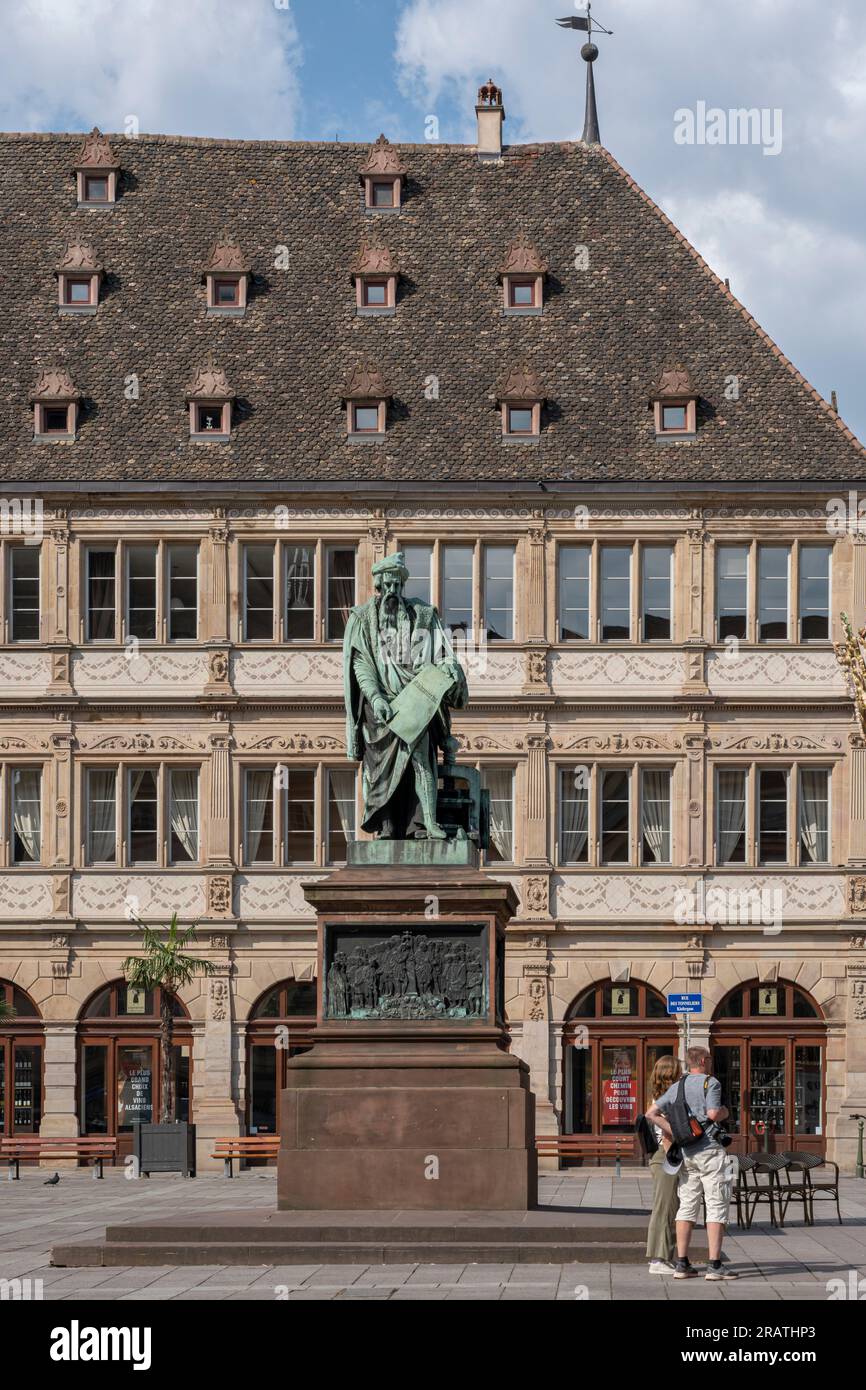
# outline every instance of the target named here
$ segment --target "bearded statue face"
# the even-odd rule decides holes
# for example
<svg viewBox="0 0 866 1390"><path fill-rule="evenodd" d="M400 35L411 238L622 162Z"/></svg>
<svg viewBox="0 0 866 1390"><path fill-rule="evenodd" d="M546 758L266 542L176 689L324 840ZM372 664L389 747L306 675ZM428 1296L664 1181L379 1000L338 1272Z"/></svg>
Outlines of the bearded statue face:
<svg viewBox="0 0 866 1390"><path fill-rule="evenodd" d="M401 570L394 569L386 571L382 574L380 590L382 606L386 613L392 614L396 611L402 598L405 583Z"/></svg>

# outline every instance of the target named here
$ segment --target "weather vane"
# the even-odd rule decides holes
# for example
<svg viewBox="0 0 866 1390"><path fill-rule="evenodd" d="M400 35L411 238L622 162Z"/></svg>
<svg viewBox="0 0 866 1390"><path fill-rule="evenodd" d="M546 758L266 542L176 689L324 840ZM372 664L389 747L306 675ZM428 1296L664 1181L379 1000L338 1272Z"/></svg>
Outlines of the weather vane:
<svg viewBox="0 0 866 1390"><path fill-rule="evenodd" d="M592 65L598 56L599 51L592 39L593 32L599 32L609 36L614 31L609 31L597 21L593 21L591 15L591 4L587 3L586 14L565 17L555 20L560 27L586 32L588 37L581 49L581 56L587 64L587 81L585 121L582 142L590 144L599 144L600 140Z"/></svg>

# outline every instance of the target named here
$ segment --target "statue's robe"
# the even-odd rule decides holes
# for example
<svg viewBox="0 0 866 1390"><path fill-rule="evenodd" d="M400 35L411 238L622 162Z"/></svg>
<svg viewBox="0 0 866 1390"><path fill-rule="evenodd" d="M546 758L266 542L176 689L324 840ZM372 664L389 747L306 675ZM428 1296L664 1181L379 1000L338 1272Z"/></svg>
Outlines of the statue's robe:
<svg viewBox="0 0 866 1390"><path fill-rule="evenodd" d="M455 660L448 634L435 607L416 599L400 599L394 621L389 623L380 598L376 597L350 612L344 638L344 684L348 757L363 762L362 786L364 805L363 830L398 838L424 837L425 829L415 788L411 748L374 715L371 700L378 693L390 702L425 665L453 661L460 674L414 749L416 757L425 758L436 776L437 752L450 735L449 706L462 709L469 702L465 675Z"/></svg>

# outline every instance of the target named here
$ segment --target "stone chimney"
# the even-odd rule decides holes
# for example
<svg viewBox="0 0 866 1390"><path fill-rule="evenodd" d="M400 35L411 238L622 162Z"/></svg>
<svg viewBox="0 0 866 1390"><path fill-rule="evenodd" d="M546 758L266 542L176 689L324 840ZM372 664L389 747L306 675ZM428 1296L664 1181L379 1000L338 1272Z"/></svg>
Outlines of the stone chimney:
<svg viewBox="0 0 866 1390"><path fill-rule="evenodd" d="M487 160L502 157L502 128L505 117L501 91L490 78L487 83L478 90L478 102L476 106L477 124L477 152L480 159Z"/></svg>

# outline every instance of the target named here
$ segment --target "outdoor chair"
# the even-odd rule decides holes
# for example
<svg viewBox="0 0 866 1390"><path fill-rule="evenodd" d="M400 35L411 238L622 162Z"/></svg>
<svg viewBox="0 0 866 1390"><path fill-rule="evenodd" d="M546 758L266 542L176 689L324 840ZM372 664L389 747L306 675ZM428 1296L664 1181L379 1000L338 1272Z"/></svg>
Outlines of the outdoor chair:
<svg viewBox="0 0 866 1390"><path fill-rule="evenodd" d="M814 1225L814 1200L816 1195L825 1196L830 1200L835 1201L838 1223L843 1224L841 1215L839 1195L839 1169L837 1164L816 1154L793 1151L788 1151L781 1155L791 1164L797 1163L803 1172L809 1211L809 1222ZM819 1168L833 1169L833 1177L829 1178L829 1173L825 1175L826 1180L822 1181L816 1179L815 1174Z"/></svg>
<svg viewBox="0 0 866 1390"><path fill-rule="evenodd" d="M735 1193L738 1226L751 1227L755 1211L759 1202L768 1202L771 1224L782 1228L784 1223L783 1193L779 1172L786 1166L782 1155L759 1153L739 1156L739 1169ZM760 1180L766 1175L766 1183Z"/></svg>

